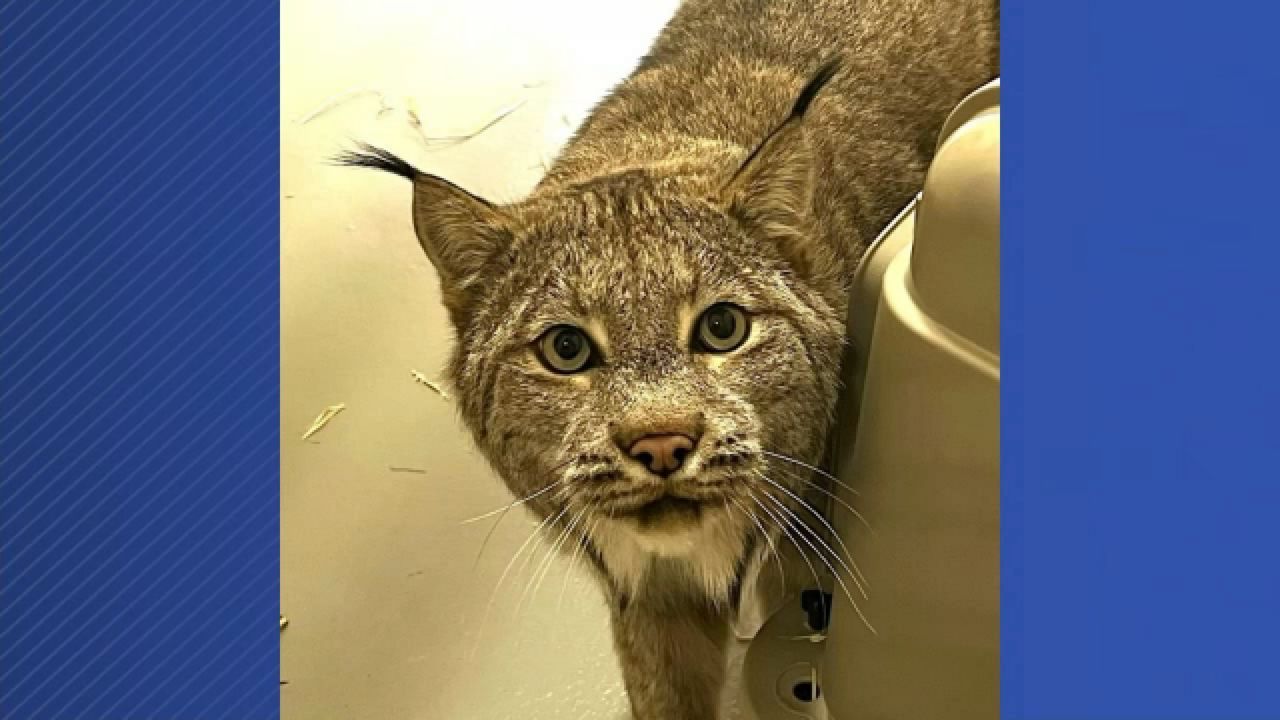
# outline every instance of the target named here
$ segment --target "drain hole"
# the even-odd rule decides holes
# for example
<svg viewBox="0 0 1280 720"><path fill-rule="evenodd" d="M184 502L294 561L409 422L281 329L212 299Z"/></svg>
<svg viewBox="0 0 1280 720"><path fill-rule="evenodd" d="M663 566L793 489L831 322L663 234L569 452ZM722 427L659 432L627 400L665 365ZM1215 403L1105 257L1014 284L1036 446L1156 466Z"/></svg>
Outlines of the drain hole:
<svg viewBox="0 0 1280 720"><path fill-rule="evenodd" d="M819 686L815 686L811 681L806 680L795 683L792 688L793 695L798 700L805 703L813 702L814 699L821 696L821 690Z"/></svg>

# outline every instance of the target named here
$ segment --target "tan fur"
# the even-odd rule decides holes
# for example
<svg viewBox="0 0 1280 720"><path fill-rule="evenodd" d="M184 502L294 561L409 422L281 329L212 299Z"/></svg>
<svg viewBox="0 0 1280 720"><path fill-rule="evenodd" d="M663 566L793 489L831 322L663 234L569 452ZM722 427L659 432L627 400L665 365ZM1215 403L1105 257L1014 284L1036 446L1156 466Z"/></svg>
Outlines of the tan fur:
<svg viewBox="0 0 1280 720"><path fill-rule="evenodd" d="M766 549L754 523L738 509L767 497L795 506L757 473L800 493L807 478L763 450L818 464L834 412L850 277L866 245L919 188L943 120L956 101L997 73L997 7L987 0L688 0L635 72L596 108L529 199L495 207L437 178L416 174L414 217L423 247L437 268L458 336L450 373L474 439L517 497L555 486L528 503L538 516L582 517L580 541L592 556L613 610L614 635L635 715L646 720L707 720L715 717L728 623L742 578ZM577 376L553 375L535 357L534 343L547 328L563 323L583 328L603 354L602 364ZM691 349L693 326L707 306L724 300L744 307L753 320L750 339L735 352L715 356ZM700 443L681 471L664 481L622 452L626 439L659 432L701 433ZM704 501L698 522L647 528L626 514L667 492ZM801 89L826 60L839 56L839 71L801 119L785 123ZM402 163L366 162L412 176Z"/></svg>

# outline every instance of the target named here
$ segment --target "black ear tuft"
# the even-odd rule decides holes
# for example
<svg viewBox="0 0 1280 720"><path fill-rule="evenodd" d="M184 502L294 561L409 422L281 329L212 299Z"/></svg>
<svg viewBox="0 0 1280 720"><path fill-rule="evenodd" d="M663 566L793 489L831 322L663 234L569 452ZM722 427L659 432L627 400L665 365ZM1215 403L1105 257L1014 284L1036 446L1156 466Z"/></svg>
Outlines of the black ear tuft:
<svg viewBox="0 0 1280 720"><path fill-rule="evenodd" d="M795 119L802 117L807 111L818 94L839 70L842 59L838 56L827 61L806 84L799 94L793 106L790 118Z"/></svg>
<svg viewBox="0 0 1280 720"><path fill-rule="evenodd" d="M759 155L769 146L791 129L798 125L818 94L836 74L840 66L841 58L837 56L825 63L805 85L801 90L792 106L791 112L787 119L772 130L759 145L755 147L735 173L728 184L732 186L747 169L755 165Z"/></svg>
<svg viewBox="0 0 1280 720"><path fill-rule="evenodd" d="M344 152L331 159L338 166L370 168L390 173L411 180L413 185L413 214L414 228L420 244L440 276L443 301L456 325L460 327L466 323L485 275L509 238L502 210L456 185L432 174L422 172L406 161L387 151L364 143L356 143L358 150Z"/></svg>
<svg viewBox="0 0 1280 720"><path fill-rule="evenodd" d="M339 166L371 168L391 173L413 181L422 174L408 162L388 151L365 143L358 142L359 151L346 151L332 158L332 163Z"/></svg>
<svg viewBox="0 0 1280 720"><path fill-rule="evenodd" d="M775 242L783 254L803 276L816 277L834 267L829 249L819 243L809 225L813 202L815 168L813 154L803 130L803 117L820 91L828 84L841 66L837 58L825 63L804 86L793 103L790 115L754 148L720 191L717 201L734 217L752 231Z"/></svg>

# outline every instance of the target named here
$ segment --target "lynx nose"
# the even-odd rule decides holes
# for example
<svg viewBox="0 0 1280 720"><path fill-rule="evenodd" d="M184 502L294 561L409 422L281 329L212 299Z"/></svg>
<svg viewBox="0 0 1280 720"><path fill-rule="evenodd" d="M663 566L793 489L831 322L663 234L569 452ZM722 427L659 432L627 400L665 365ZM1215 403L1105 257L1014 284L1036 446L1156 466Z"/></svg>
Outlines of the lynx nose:
<svg viewBox="0 0 1280 720"><path fill-rule="evenodd" d="M629 455L648 467L652 473L665 477L678 469L695 446L695 440L687 435L679 434L664 434L643 437L632 444L628 450Z"/></svg>

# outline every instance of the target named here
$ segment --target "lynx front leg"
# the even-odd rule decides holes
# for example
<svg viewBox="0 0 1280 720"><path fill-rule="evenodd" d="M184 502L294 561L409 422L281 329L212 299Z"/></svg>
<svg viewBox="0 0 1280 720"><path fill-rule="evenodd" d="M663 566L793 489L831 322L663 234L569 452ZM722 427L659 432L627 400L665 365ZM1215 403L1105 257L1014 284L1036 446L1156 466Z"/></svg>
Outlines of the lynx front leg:
<svg viewBox="0 0 1280 720"><path fill-rule="evenodd" d="M658 605L634 600L620 607L615 606L613 617L613 632L626 687L636 720L714 720L719 717L719 697L725 674L725 652L729 631L729 615L727 610L717 610L692 600Z"/></svg>

